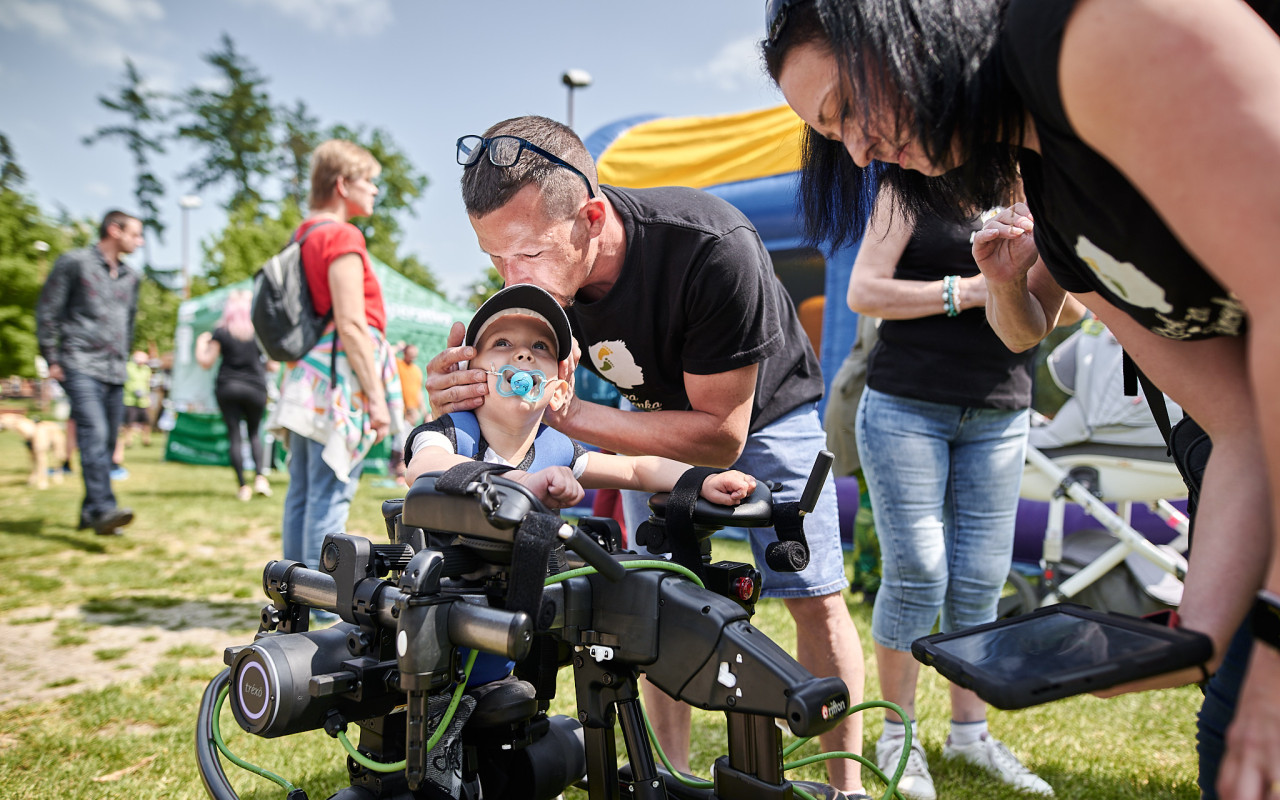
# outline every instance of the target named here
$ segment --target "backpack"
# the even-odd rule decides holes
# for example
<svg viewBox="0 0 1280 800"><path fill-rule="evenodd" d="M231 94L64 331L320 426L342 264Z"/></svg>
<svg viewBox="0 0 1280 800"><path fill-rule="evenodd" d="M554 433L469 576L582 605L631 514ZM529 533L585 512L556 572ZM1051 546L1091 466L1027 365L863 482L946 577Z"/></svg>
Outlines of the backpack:
<svg viewBox="0 0 1280 800"><path fill-rule="evenodd" d="M260 348L271 359L277 361L297 361L314 347L332 316L332 311L322 317L315 312L302 261L302 245L313 230L333 222L322 220L313 224L299 237L295 235L283 249L264 264L255 275L251 311L251 319Z"/></svg>

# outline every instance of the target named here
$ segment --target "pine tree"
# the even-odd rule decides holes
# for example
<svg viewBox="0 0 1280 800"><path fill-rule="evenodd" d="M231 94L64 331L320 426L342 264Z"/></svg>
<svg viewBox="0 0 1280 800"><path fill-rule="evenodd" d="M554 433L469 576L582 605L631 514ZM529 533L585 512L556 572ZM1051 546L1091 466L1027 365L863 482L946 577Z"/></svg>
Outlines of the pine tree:
<svg viewBox="0 0 1280 800"><path fill-rule="evenodd" d="M190 141L203 155L182 177L192 181L196 191L228 181L233 184L233 194L225 206L229 211L247 203L256 204L262 199L259 188L263 179L271 175L277 163L276 145L273 138L274 112L264 88L268 80L236 49L231 38L224 33L221 39L222 49L205 54L202 58L217 70L223 85L218 89L191 88L184 94L183 103L188 119L178 128L177 137Z"/></svg>
<svg viewBox="0 0 1280 800"><path fill-rule="evenodd" d="M150 134L150 128L165 121L165 114L156 104L163 97L160 93L146 88L144 80L131 60L125 58L125 82L115 97L99 96L98 101L103 107L124 117L120 124L103 126L81 140L87 147L106 139L120 139L131 154L134 163L136 212L140 217L145 229L150 229L162 242L165 228L160 216L158 201L165 193L164 184L151 172L150 156L165 154L162 134ZM149 248L144 246L144 261L150 266Z"/></svg>

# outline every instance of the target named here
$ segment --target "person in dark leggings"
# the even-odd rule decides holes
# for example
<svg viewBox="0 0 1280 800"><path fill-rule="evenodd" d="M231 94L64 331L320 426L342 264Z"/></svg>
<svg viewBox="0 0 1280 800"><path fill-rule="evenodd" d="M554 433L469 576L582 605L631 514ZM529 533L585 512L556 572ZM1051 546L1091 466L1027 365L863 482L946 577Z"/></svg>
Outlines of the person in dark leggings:
<svg viewBox="0 0 1280 800"><path fill-rule="evenodd" d="M227 428L230 460L238 482L238 496L241 501L248 501L254 493L270 497L271 488L266 476L262 442L259 431L267 400L266 378L263 358L256 341L250 317L251 294L247 291L234 291L229 296L221 319L213 331L202 333L196 343L196 361L207 370L221 357L221 362L215 381L215 396ZM246 424L256 474L252 488L246 483L242 468L243 445L239 424L243 420Z"/></svg>

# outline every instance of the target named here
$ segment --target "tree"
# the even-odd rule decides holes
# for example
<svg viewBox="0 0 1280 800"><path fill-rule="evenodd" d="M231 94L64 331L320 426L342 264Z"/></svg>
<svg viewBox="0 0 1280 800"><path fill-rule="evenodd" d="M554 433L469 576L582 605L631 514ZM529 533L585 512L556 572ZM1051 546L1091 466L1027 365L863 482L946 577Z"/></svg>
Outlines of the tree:
<svg viewBox="0 0 1280 800"><path fill-rule="evenodd" d="M235 48L234 42L224 33L221 39L223 49L205 54L202 59L217 69L224 84L220 89L191 88L185 93L184 104L190 119L178 128L178 136L191 142L203 152L203 157L181 177L194 181L195 191L230 180L235 190L226 207L229 212L248 203L256 205L261 199L259 187L263 179L272 174L277 162L276 146L273 139L274 113L267 94L263 89L268 80Z"/></svg>
<svg viewBox="0 0 1280 800"><path fill-rule="evenodd" d="M7 139L0 133L0 176L5 180L0 187L0 376L15 374L26 377L35 377L34 357L38 354L35 314L36 302L50 265L69 245L69 236L49 221L31 200L15 189L24 179Z"/></svg>
<svg viewBox="0 0 1280 800"><path fill-rule="evenodd" d="M424 264L415 256L400 257L397 251L402 232L400 217L406 213L414 217L413 203L421 196L428 183L427 177L417 171L408 158L395 144L389 133L377 127L366 133L363 127L353 129L339 123L330 129L329 138L343 139L357 143L369 151L383 168L375 182L380 190L372 213L364 227L367 244L370 253L415 282L435 291L439 291L439 282L428 266Z"/></svg>
<svg viewBox="0 0 1280 800"><path fill-rule="evenodd" d="M494 267L490 266L485 269L482 279L473 285L471 294L467 301L472 308L477 308L505 285L502 278Z"/></svg>
<svg viewBox="0 0 1280 800"><path fill-rule="evenodd" d="M148 274L144 274L140 284L133 342L133 350L149 350L150 344L155 344L159 352L172 351L179 305L181 301L181 295L165 287Z"/></svg>
<svg viewBox="0 0 1280 800"><path fill-rule="evenodd" d="M260 203L245 203L230 212L226 228L208 244L203 246L203 258L207 268L205 277L192 283L192 295L197 296L214 288L231 284L254 275L264 262L282 249L302 220L302 214L293 199L286 199L280 206L275 216L265 213Z"/></svg>
<svg viewBox="0 0 1280 800"><path fill-rule="evenodd" d="M148 135L148 128L165 121L165 116L155 105L161 94L144 88L144 82L132 61L125 58L125 82L115 98L99 95L98 102L106 108L124 116L122 124L103 126L81 140L87 147L106 139L120 139L132 156L135 170L135 198L144 228L150 228L162 242L165 226L161 220L157 201L166 193L163 184L150 170L150 155L163 155L165 151L160 135ZM149 248L144 247L144 260L150 266Z"/></svg>
<svg viewBox="0 0 1280 800"><path fill-rule="evenodd" d="M318 119L309 115L305 102L298 100L292 108L282 107L278 112L283 131L277 168L284 170L285 198L291 198L300 209L306 204L309 187L309 156L319 143L321 136Z"/></svg>
<svg viewBox="0 0 1280 800"><path fill-rule="evenodd" d="M25 183L25 173L17 163L15 154L5 134L0 134L0 190L15 189Z"/></svg>

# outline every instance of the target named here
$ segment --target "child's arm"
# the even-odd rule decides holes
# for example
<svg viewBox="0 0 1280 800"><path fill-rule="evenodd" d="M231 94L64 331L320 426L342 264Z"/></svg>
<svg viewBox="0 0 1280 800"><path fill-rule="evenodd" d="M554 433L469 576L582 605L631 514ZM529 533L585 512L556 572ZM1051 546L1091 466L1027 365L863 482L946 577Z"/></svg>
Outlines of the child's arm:
<svg viewBox="0 0 1280 800"><path fill-rule="evenodd" d="M596 452L591 452L580 480L583 486L590 488L611 488L630 489L652 493L670 491L682 475L691 468L688 464L656 456L644 456L634 457ZM711 475L703 484L701 494L708 501L724 505L736 505L749 496L755 488L756 482L753 477L734 470Z"/></svg>
<svg viewBox="0 0 1280 800"><path fill-rule="evenodd" d="M406 466L406 482L411 486L420 475L428 472L448 470L450 467L471 460L445 448L431 445L417 448Z"/></svg>
<svg viewBox="0 0 1280 800"><path fill-rule="evenodd" d="M581 484L573 477L572 470L566 467L549 467L533 473L517 470L503 473L503 477L519 482L531 490L545 506L551 509L568 508L577 505L585 495ZM471 460L438 446L427 445L416 449L406 468L406 481L411 486L420 475L430 472L443 472L454 466Z"/></svg>

